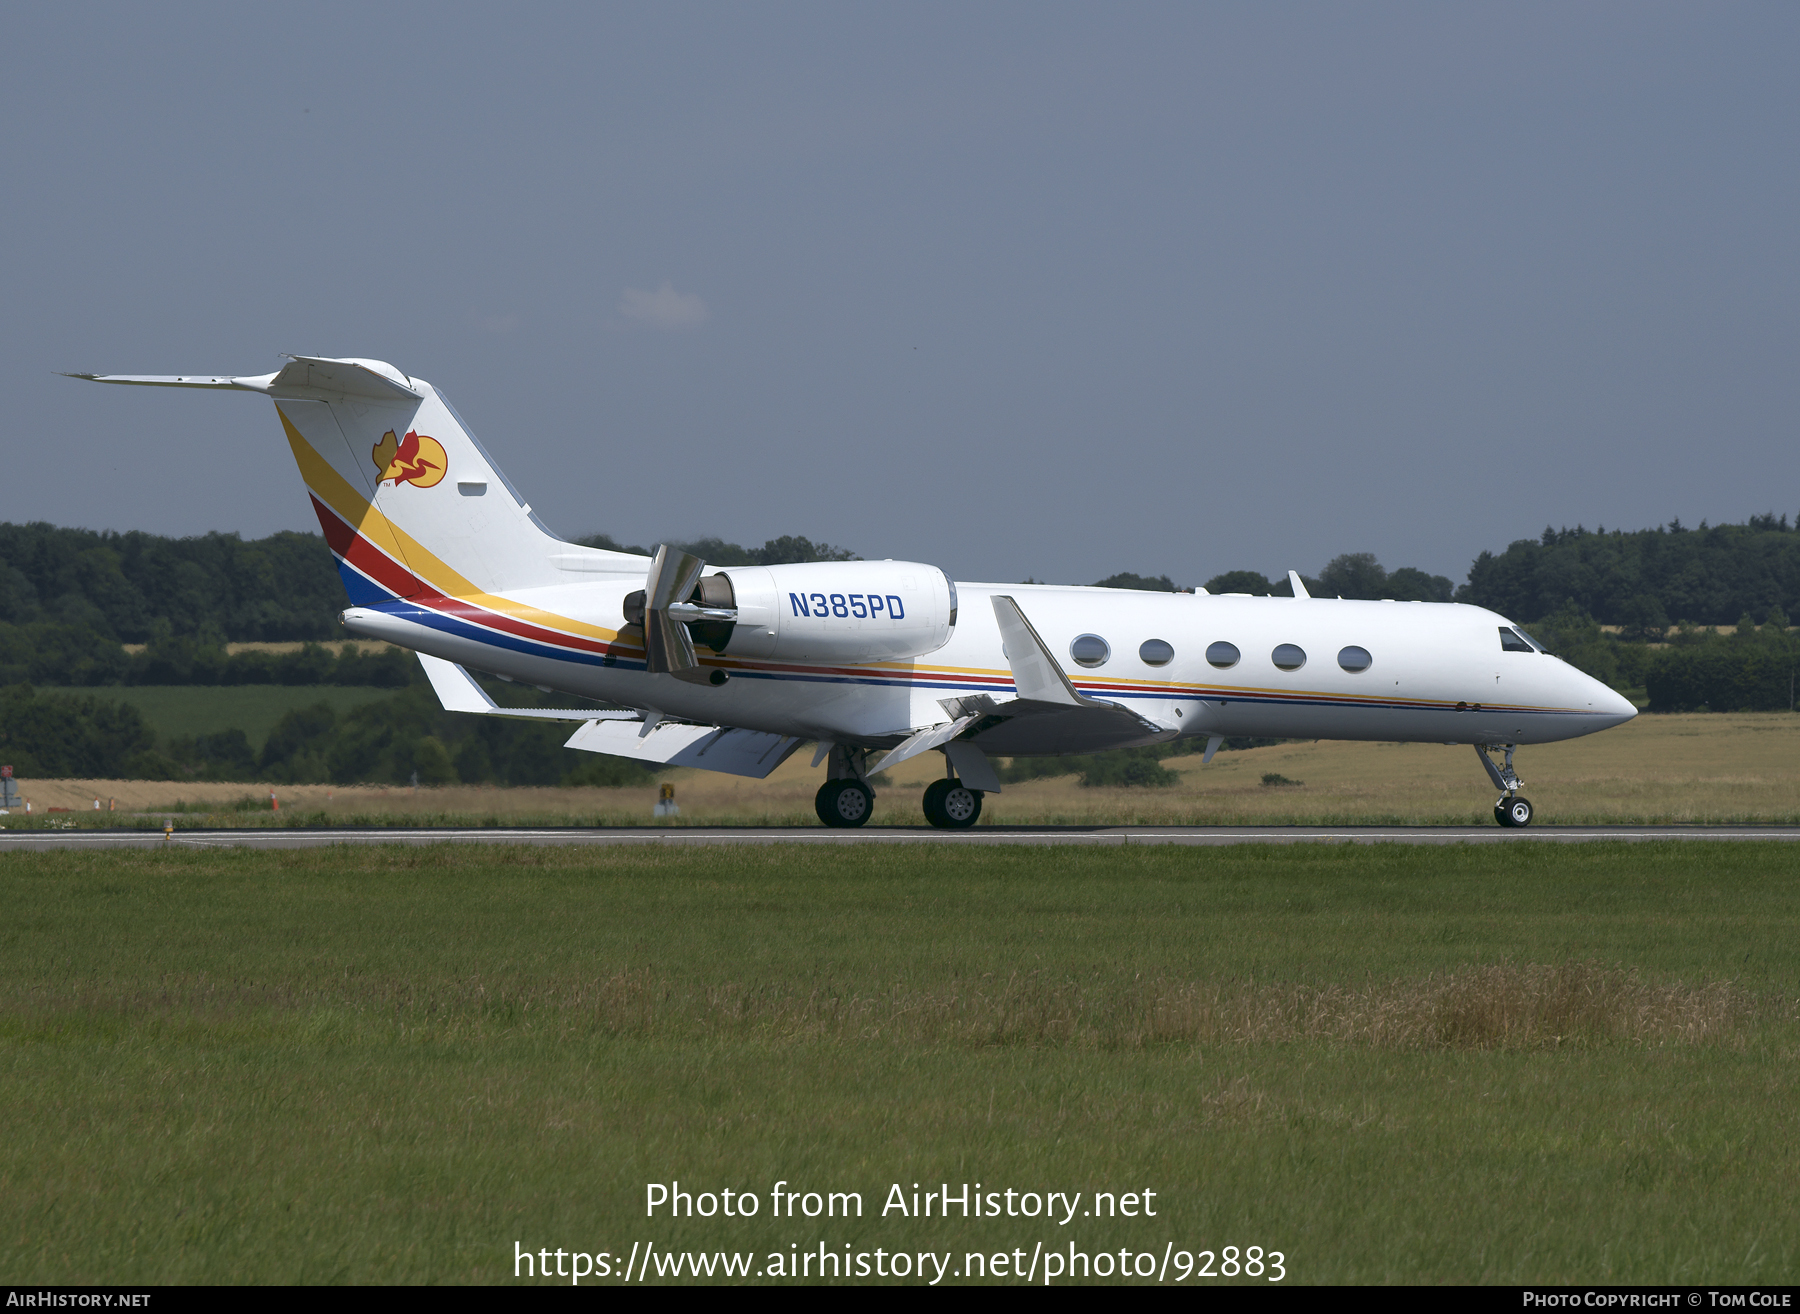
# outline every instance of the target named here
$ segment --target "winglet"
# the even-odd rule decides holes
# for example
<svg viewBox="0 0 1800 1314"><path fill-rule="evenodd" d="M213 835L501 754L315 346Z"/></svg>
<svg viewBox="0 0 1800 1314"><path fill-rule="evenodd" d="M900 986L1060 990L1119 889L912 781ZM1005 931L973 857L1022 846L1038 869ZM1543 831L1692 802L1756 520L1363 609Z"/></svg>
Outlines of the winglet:
<svg viewBox="0 0 1800 1314"><path fill-rule="evenodd" d="M1289 569L1288 576L1293 593L1294 599L1310 599L1310 595L1306 589L1301 577L1297 571Z"/></svg>
<svg viewBox="0 0 1800 1314"><path fill-rule="evenodd" d="M1018 696L1025 700L1076 707L1091 707L1108 705L1078 693L1065 673L1011 596L997 595L991 600Z"/></svg>

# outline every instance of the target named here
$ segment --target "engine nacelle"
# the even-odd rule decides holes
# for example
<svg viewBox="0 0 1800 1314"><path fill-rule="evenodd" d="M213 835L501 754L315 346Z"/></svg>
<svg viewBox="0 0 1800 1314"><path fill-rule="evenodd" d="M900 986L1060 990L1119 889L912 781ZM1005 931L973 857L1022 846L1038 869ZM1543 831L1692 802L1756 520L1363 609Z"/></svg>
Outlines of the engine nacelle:
<svg viewBox="0 0 1800 1314"><path fill-rule="evenodd" d="M786 661L857 662L904 659L931 653L948 642L955 626L957 601L954 583L941 568L914 562L873 561L787 564L769 567L719 567L718 573L730 579L737 617L723 651L730 656Z"/></svg>

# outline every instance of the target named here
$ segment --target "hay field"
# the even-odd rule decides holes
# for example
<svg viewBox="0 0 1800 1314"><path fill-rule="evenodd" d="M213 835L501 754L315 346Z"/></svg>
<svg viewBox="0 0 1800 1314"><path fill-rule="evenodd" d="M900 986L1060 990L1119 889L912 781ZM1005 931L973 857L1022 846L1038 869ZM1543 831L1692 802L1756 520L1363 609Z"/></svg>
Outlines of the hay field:
<svg viewBox="0 0 1800 1314"><path fill-rule="evenodd" d="M0 866L0 1267L14 1283L514 1282L515 1248L611 1253L614 1272L635 1243L751 1256L751 1274L800 1250L937 1251L958 1276L969 1252L1280 1250L1289 1285L1350 1282L1783 1284L1800 1265L1800 1122L1790 1092L1800 1040L1800 883L1787 845L1655 842L1553 846L1248 846L1226 850L900 850L427 848L14 853ZM892 1184L1045 1192L1157 1192L1155 1218L883 1216ZM646 1182L754 1192L764 1200L757 1218L645 1218ZM861 1217L774 1217L766 1200L778 1181L795 1191L858 1192Z"/></svg>
<svg viewBox="0 0 1800 1314"><path fill-rule="evenodd" d="M1490 824L1494 792L1468 746L1323 742L1219 754L1204 767L1197 756L1167 760L1183 781L1168 789L1085 789L1071 776L1016 784L986 799L983 824ZM1521 750L1516 762L1541 824L1623 823L1800 822L1800 715L1757 713L1641 716L1624 726L1582 739ZM121 812L200 811L259 796L256 810L220 813L217 824L261 824L305 818L341 822L415 819L448 823L649 824L659 784L619 789L504 789L493 787L280 786L281 818L266 812L267 785L37 780L21 786L39 812L51 806L79 809L80 821L93 822L92 800L114 798ZM811 800L824 774L804 748L764 782L689 770L667 773L683 812L673 824L817 824ZM902 765L878 792L874 825L923 825L918 796L942 765L935 752ZM1263 787L1265 772L1304 782L1297 786Z"/></svg>

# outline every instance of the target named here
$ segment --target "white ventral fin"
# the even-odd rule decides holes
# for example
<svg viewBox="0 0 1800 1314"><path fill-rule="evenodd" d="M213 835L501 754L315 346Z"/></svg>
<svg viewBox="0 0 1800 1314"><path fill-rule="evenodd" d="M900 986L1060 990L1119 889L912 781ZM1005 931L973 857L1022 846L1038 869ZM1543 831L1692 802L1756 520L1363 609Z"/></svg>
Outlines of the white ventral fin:
<svg viewBox="0 0 1800 1314"><path fill-rule="evenodd" d="M564 747L662 764L689 767L761 779L767 776L805 742L799 738L728 727L703 726L662 721L642 735L636 725L594 720L581 727L566 742Z"/></svg>
<svg viewBox="0 0 1800 1314"><path fill-rule="evenodd" d="M517 719L571 722L587 722L599 720L637 720L637 714L629 711L598 711L591 709L509 708L498 706L465 668L440 658L418 653L418 658L445 710Z"/></svg>

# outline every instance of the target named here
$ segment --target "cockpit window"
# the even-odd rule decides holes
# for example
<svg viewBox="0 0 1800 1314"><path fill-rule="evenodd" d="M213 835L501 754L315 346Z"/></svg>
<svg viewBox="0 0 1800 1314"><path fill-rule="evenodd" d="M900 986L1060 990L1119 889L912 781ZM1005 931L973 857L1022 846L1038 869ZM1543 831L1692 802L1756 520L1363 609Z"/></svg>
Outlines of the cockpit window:
<svg viewBox="0 0 1800 1314"><path fill-rule="evenodd" d="M1512 628L1503 626L1498 629L1503 651L1530 653L1536 651L1533 645L1519 632Z"/></svg>

